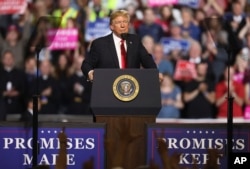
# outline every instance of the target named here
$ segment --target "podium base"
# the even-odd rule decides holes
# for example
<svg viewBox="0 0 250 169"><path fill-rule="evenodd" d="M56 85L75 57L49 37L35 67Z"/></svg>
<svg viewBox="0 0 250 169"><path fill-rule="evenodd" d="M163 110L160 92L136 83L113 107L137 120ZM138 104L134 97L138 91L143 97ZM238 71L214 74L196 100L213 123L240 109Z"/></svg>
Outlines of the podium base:
<svg viewBox="0 0 250 169"><path fill-rule="evenodd" d="M106 123L106 135L107 139L109 139L114 140L116 144L119 140L118 131L120 127L124 124L125 119L129 121L129 126L127 126L130 131L133 135L140 135L137 139L130 143L126 150L123 167L129 169L133 169L139 166L145 165L146 163L146 138L147 140L146 131L146 124L149 123L155 123L155 121L156 117L152 115L144 115L126 116L122 115L118 116L99 115L95 117L96 123ZM107 156L106 161L106 167L107 169L112 167L111 164L110 157Z"/></svg>

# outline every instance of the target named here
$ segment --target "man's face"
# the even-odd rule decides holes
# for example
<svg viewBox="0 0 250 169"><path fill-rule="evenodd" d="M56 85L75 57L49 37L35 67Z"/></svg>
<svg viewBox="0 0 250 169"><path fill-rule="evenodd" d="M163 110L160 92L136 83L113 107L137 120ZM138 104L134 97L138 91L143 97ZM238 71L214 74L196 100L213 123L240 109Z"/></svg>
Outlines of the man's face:
<svg viewBox="0 0 250 169"><path fill-rule="evenodd" d="M8 53L5 53L2 59L2 64L3 62L4 67L13 67L15 62L14 59L13 55L12 54L7 52Z"/></svg>
<svg viewBox="0 0 250 169"><path fill-rule="evenodd" d="M240 3L236 3L233 5L233 9L232 9L235 16L238 16L242 14L242 7Z"/></svg>
<svg viewBox="0 0 250 169"><path fill-rule="evenodd" d="M152 9L147 9L144 13L144 22L149 25L153 24L155 21L155 15Z"/></svg>
<svg viewBox="0 0 250 169"><path fill-rule="evenodd" d="M124 33L128 33L129 29L129 21L127 17L121 16L119 16L115 18L112 22L110 26L110 28L113 32L114 33L118 36L120 37L120 34Z"/></svg>
<svg viewBox="0 0 250 169"><path fill-rule="evenodd" d="M197 65L197 73L200 77L201 76L205 77L207 73L207 67L208 67L206 63L201 63Z"/></svg>
<svg viewBox="0 0 250 169"><path fill-rule="evenodd" d="M60 0L59 2L59 6L62 8L66 8L70 6L70 0Z"/></svg>
<svg viewBox="0 0 250 169"><path fill-rule="evenodd" d="M41 62L40 69L42 75L49 75L51 71L51 66L50 61L45 60Z"/></svg>

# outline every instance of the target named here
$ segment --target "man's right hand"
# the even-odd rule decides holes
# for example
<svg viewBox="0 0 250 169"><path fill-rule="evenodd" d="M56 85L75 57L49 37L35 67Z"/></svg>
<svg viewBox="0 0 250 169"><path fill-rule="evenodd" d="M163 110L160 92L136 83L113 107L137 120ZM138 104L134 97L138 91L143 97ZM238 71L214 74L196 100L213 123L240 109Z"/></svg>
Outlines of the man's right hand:
<svg viewBox="0 0 250 169"><path fill-rule="evenodd" d="M94 77L94 70L90 70L88 73L88 80L92 82Z"/></svg>

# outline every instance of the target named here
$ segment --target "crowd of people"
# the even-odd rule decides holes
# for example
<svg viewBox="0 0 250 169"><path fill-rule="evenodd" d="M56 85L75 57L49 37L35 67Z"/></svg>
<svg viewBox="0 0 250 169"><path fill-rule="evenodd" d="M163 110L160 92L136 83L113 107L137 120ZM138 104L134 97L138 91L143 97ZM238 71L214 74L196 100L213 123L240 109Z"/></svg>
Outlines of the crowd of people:
<svg viewBox="0 0 250 169"><path fill-rule="evenodd" d="M7 114L18 114L25 115L23 119L27 117L25 112L32 113L32 96L39 95L39 114L75 114L82 115L91 113L89 106L90 100L91 82L87 81L81 70L81 64L88 54L91 41L86 40L85 33L88 28L87 23L108 17L111 12L117 9L126 9L130 15L130 28L129 32L138 35L146 49L152 56L159 70L164 76L161 86L162 100L162 108L158 115L159 118L222 118L227 116L227 97L231 95L234 99L233 104L233 116L243 118L250 106L250 69L249 65L250 47L250 31L249 2L245 0L197 0L197 4L193 5L179 3L154 5L153 1L139 0L135 1L131 0L120 1L108 0L29 0L25 9L21 14L0 14L0 52L1 56L0 75L0 119L5 120ZM37 23L42 16L61 17L59 29L68 29L75 28L78 32L78 43L74 49L68 49L52 50L44 44L37 55L37 48L41 46L40 42L30 42L30 38L37 27ZM180 60L193 65L192 72L186 71L182 73L182 78L176 78L176 73L181 68ZM164 42L164 38L173 42L184 42L188 45L169 48Z"/></svg>

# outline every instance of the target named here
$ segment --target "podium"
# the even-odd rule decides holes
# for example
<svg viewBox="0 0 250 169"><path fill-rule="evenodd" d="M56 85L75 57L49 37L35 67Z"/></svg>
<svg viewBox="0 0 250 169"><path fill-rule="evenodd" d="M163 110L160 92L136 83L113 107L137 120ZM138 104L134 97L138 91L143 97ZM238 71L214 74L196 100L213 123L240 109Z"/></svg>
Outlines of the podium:
<svg viewBox="0 0 250 169"><path fill-rule="evenodd" d="M129 126L128 128L133 135L140 135L140 137L129 144L126 150L123 167L130 169L132 169L146 164L146 123L155 123L155 119L161 107L161 102L159 78L159 74L157 69L95 69L92 89L90 106L94 114L96 123L106 123L106 137L116 141L114 142L119 142L118 130L123 124L124 119L129 120ZM111 168L110 159L107 155L106 162L106 168Z"/></svg>

